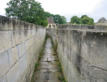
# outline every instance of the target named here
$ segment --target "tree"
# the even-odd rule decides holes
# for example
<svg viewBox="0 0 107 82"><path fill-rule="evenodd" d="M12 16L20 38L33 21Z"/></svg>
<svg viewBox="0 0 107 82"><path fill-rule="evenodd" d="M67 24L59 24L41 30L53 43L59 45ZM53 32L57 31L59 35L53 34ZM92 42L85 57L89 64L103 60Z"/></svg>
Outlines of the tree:
<svg viewBox="0 0 107 82"><path fill-rule="evenodd" d="M66 22L66 18L63 16L61 16L62 22L64 24L68 23Z"/></svg>
<svg viewBox="0 0 107 82"><path fill-rule="evenodd" d="M66 18L63 16L58 15L54 15L53 17L56 24L66 24Z"/></svg>
<svg viewBox="0 0 107 82"><path fill-rule="evenodd" d="M48 12L45 12L45 16L48 18L49 17L53 17L54 15Z"/></svg>
<svg viewBox="0 0 107 82"><path fill-rule="evenodd" d="M73 24L80 24L81 22L80 23L80 18L76 16L73 16L71 19L70 23Z"/></svg>
<svg viewBox="0 0 107 82"><path fill-rule="evenodd" d="M81 15L81 24L85 24L92 25L94 24L94 22L93 18L88 17L87 15L83 15L82 17Z"/></svg>
<svg viewBox="0 0 107 82"><path fill-rule="evenodd" d="M94 22L93 18L91 18L86 15L82 15L81 18L77 17L78 16L73 16L71 19L70 23L73 24L82 24L93 25L94 23Z"/></svg>
<svg viewBox="0 0 107 82"><path fill-rule="evenodd" d="M41 7L40 3L35 1L36 0L11 0L8 4L8 8L6 8L6 14L8 17L15 18L25 21L36 24L46 26L48 24L47 20L47 16L45 16L45 12L43 8Z"/></svg>

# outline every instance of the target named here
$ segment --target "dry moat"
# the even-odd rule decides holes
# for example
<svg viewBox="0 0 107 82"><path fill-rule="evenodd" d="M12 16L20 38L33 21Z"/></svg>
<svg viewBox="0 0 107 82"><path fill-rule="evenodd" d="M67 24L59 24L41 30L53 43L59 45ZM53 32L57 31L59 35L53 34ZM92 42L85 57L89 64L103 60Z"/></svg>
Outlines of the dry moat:
<svg viewBox="0 0 107 82"><path fill-rule="evenodd" d="M33 76L32 81L33 82L65 82L62 71L60 63L59 63L57 55L53 48L51 41L52 40L48 38L46 41L46 43L44 47L45 47L43 51L43 53L38 64Z"/></svg>

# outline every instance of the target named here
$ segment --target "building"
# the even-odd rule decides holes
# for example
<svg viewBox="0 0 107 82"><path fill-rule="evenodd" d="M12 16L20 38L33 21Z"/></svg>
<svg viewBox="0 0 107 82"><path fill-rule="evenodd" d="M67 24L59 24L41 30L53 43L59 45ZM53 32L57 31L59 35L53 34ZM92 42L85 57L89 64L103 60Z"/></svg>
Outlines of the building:
<svg viewBox="0 0 107 82"><path fill-rule="evenodd" d="M46 20L48 20L48 24L47 28L56 28L56 25L53 19L53 17L50 17Z"/></svg>
<svg viewBox="0 0 107 82"><path fill-rule="evenodd" d="M106 18L102 17L103 18L100 18L96 24L97 25L107 25L107 21Z"/></svg>

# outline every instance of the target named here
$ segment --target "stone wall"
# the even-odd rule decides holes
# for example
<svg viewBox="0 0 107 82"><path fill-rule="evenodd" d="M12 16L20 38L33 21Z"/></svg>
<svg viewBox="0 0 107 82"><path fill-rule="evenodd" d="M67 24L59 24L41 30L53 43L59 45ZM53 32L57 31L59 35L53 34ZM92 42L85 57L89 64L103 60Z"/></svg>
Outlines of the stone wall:
<svg viewBox="0 0 107 82"><path fill-rule="evenodd" d="M60 61L61 62L64 74L65 77L68 82L107 82L107 29L106 31L107 27L105 26L86 26L66 25L60 25L58 26L57 35L56 37L58 45L57 50Z"/></svg>
<svg viewBox="0 0 107 82"><path fill-rule="evenodd" d="M27 23L22 21L11 19L4 17L0 16L0 82L30 82L34 68L35 62L36 62L38 58L39 52L42 46L45 39L45 29L43 27L37 26L33 24Z"/></svg>

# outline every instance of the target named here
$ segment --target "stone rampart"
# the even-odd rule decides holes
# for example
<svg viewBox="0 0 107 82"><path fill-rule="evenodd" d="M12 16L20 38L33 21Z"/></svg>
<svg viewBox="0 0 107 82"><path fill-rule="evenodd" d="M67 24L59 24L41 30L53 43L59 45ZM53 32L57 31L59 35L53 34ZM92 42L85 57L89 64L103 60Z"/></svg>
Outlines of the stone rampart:
<svg viewBox="0 0 107 82"><path fill-rule="evenodd" d="M58 25L58 29L53 33L56 33L57 37L56 35L57 44L58 44L57 50L60 61L62 65L63 70L65 77L68 82L107 82L107 26L88 26L84 25L80 26L76 25Z"/></svg>
<svg viewBox="0 0 107 82"><path fill-rule="evenodd" d="M1 16L0 17L0 82L30 82L34 68L35 62L36 62L38 58L39 52L42 46L45 39L45 28L32 24L17 20L8 18Z"/></svg>

